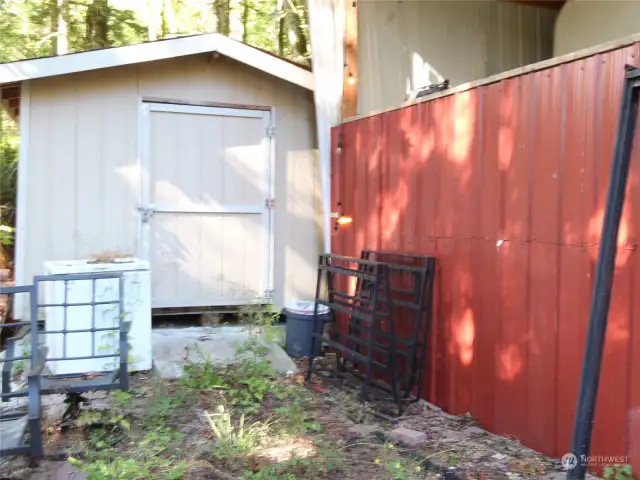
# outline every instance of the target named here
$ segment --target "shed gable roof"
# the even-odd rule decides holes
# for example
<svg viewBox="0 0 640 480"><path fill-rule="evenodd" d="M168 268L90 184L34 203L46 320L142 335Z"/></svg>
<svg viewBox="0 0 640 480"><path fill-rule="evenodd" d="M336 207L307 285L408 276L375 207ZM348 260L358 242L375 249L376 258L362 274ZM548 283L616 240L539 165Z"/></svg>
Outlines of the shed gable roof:
<svg viewBox="0 0 640 480"><path fill-rule="evenodd" d="M65 55L24 60L10 63L0 64L0 85L34 79L126 65L210 52L218 53L309 90L314 90L313 74L308 69L276 56L219 34L213 33L157 41L134 45L82 52Z"/></svg>

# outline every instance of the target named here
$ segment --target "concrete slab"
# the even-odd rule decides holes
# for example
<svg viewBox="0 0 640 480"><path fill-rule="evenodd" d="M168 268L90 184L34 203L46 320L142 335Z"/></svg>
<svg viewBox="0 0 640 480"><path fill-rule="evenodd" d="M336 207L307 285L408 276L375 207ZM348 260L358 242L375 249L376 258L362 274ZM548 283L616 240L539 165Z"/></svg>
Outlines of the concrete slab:
<svg viewBox="0 0 640 480"><path fill-rule="evenodd" d="M201 327L154 329L152 333L153 357L154 372L162 379L174 379L182 376L184 364L188 362L201 362L208 359L215 365L224 366L238 361L236 356L237 346L250 338L249 332L243 326L218 326L214 327ZM278 373L297 372L297 366L278 344L267 345L262 338L261 343L270 349L266 358Z"/></svg>

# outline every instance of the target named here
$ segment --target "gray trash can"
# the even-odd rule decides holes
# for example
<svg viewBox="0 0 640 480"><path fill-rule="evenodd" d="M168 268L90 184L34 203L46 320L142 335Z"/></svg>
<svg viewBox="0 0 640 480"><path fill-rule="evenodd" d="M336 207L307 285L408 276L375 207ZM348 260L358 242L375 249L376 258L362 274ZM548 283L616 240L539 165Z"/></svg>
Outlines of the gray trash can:
<svg viewBox="0 0 640 480"><path fill-rule="evenodd" d="M314 325L314 301L296 301L286 306L282 312L286 320L286 332L285 351L289 356L295 357L318 356L320 352L317 344L314 352L312 352L313 339L312 337ZM322 322L323 327L330 319L329 308L323 305L318 305L318 314Z"/></svg>

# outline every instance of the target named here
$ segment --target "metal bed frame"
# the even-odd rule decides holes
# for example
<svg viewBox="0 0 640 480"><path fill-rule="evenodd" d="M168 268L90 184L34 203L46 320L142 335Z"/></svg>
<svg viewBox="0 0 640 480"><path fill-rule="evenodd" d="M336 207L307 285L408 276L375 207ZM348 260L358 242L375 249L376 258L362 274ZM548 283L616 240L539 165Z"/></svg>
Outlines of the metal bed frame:
<svg viewBox="0 0 640 480"><path fill-rule="evenodd" d="M28 397L28 422L22 414L16 413L0 417L0 422L12 422L3 429L0 423L0 455L28 454L35 458L43 455L43 448L40 427L40 396L51 394L67 394L70 398L68 411L85 400L80 394L90 391L119 389L125 391L129 388L127 335L130 328L130 321L124 321L123 282L121 273L93 273L84 274L36 276L32 285L0 288L0 295L28 294L30 298L29 308L30 316L29 321L6 324L0 324L0 328L19 328L18 333L5 341L5 356L2 360L2 390L0 396L2 402L8 402L11 398ZM90 376L85 373L57 375L45 369L47 362L97 359L117 359L119 365L112 370L100 372ZM91 356L67 357L67 335L75 333L91 333L92 341ZM57 308L64 308L63 328L59 330L39 329L38 316L41 308ZM68 329L67 308L79 306L91 307L91 328ZM92 298L90 302L71 303L68 299L69 281L92 281ZM39 303L40 286L46 282L64 282L64 300L59 303ZM111 354L96 354L95 335L101 332L113 332L118 335L118 352ZM13 391L11 386L12 366L19 361L30 361L30 370L26 387ZM118 300L96 301L96 281L114 279L118 281ZM102 305L115 305L118 321L112 328L96 327L96 307ZM63 335L63 351L61 357L49 357L47 347L40 345L41 335ZM16 354L17 341L24 339L30 332L30 354ZM23 442L28 425L30 443Z"/></svg>

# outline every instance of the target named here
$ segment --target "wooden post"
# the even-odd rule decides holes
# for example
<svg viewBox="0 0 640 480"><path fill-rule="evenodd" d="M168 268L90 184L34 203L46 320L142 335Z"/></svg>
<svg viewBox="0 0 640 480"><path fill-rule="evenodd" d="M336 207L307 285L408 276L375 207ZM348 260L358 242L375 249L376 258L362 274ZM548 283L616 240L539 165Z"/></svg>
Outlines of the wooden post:
<svg viewBox="0 0 640 480"><path fill-rule="evenodd" d="M344 52L343 40L344 12L341 0L307 0L310 24L310 34L313 72L315 84L314 95L316 110L316 122L322 197L323 223L323 251L328 254L331 250L331 213L332 209L331 200L331 146L330 131L331 127L340 123L343 90Z"/></svg>
<svg viewBox="0 0 640 480"><path fill-rule="evenodd" d="M344 13L345 23L343 31L344 39L344 57L345 63L344 68L343 85L342 120L357 115L358 81L357 47L358 33L357 0L344 0Z"/></svg>

